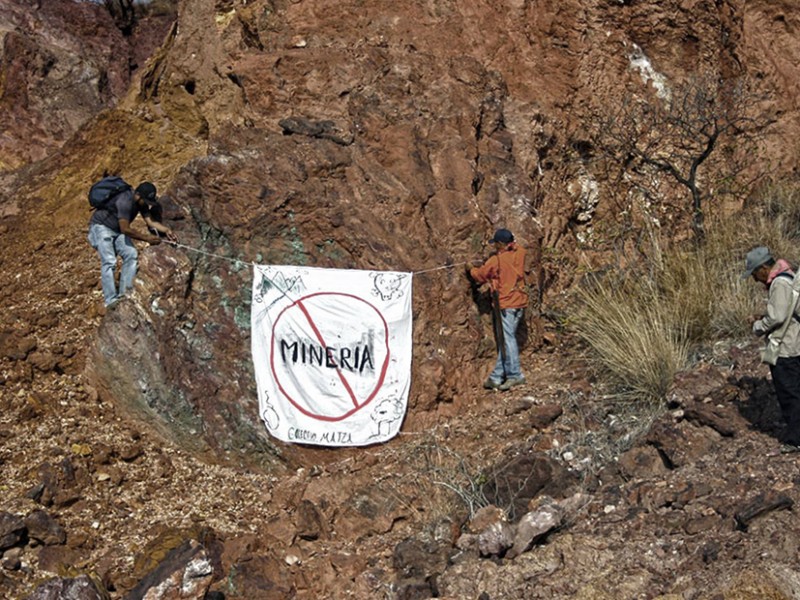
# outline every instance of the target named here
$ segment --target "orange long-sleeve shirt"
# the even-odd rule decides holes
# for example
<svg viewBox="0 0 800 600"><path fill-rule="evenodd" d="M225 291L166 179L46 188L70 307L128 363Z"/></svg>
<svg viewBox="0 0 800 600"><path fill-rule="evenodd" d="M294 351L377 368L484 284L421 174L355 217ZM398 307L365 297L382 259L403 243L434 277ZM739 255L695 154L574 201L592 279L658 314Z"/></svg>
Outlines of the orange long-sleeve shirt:
<svg viewBox="0 0 800 600"><path fill-rule="evenodd" d="M499 305L501 309L520 308L526 307L528 303L528 297L525 284L525 249L512 242L504 249L491 256L481 267L475 267L470 270L471 277L478 283L489 283L493 291L497 290L499 298Z"/></svg>

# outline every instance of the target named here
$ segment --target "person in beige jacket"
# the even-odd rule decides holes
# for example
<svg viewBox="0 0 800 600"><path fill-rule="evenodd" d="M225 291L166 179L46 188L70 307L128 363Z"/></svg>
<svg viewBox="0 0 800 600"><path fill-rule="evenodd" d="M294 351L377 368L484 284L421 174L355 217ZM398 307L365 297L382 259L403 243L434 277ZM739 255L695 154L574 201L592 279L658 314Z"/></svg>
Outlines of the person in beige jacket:
<svg viewBox="0 0 800 600"><path fill-rule="evenodd" d="M800 452L800 320L795 313L789 314L793 298L792 286L795 274L788 262L783 259L773 259L767 247L761 246L750 251L746 257L746 270L742 277L752 276L754 280L764 284L768 291L768 301L766 315L754 321L751 331L759 336L768 336L778 331L787 319L792 319L787 328L780 345L779 357L775 365L770 365L771 374L776 394L786 426L782 439L782 452Z"/></svg>

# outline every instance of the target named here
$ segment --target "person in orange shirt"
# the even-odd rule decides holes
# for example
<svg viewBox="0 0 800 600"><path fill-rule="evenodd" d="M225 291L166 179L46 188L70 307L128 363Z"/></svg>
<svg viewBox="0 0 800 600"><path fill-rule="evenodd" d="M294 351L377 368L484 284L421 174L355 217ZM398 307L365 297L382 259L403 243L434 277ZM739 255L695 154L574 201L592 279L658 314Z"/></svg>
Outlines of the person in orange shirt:
<svg viewBox="0 0 800 600"><path fill-rule="evenodd" d="M467 267L467 273L476 283L489 285L492 295L495 319L500 321L496 325L496 334L498 338L498 355L494 369L484 384L485 389L498 389L504 391L525 383L525 378L521 371L518 344L516 338L517 328L522 319L524 310L528 303L528 295L525 283L525 249L515 243L513 233L506 229L498 229L489 243L494 246L495 251L483 264L476 264Z"/></svg>

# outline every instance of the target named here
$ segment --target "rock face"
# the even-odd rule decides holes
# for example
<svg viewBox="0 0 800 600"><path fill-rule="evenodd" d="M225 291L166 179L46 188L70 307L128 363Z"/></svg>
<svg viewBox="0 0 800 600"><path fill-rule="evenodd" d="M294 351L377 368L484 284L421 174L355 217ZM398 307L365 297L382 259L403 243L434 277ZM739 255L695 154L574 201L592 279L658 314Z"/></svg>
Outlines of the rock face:
<svg viewBox="0 0 800 600"><path fill-rule="evenodd" d="M568 387L550 383L570 375L558 349L530 389L545 396L535 409L475 392L495 353L485 300L464 278L460 263L485 253L485 240L496 226L509 226L532 252L536 281L533 308L560 307L557 293L572 283L575 271L603 265L625 214L641 219L645 208L596 165L588 134L597 115L620 103L627 89L641 95L658 75L675 82L703 70L724 77L746 76L758 91L769 92L776 117L756 155L786 175L796 167L788 152L798 134L798 18L790 2L685 0L654 3L592 1L422 2L247 0L185 0L150 61L138 60L129 88L111 50L123 41L109 24L92 36L85 32L108 21L91 2L3 1L4 32L0 177L0 293L4 306L0 331L4 419L0 463L16 507L2 506L0 525L4 564L0 592L38 586L40 572L79 562L96 568L119 594L164 589L165 598L187 576L197 597L376 597L396 583L402 597L593 598L718 594L773 598L796 585L797 526L793 510L796 470L788 458L766 458L769 443L741 419L773 424L723 373L705 373L671 398L677 409L659 419L627 454L606 470L576 449L581 427L607 423L608 411L580 422ZM452 418L428 447L403 442L355 454L274 444L258 419L249 344L251 262L416 271L453 266L415 275L413 388L405 433L419 434ZM185 247L143 247L135 293L99 321L96 258L85 243L86 189L104 170L156 183L164 196L165 215ZM487 480L470 472L467 491L504 508L514 525L497 519L488 534L454 550L462 519L454 517L420 540L415 530L439 508L404 470L411 463L447 455L443 440L457 440L474 457L505 456ZM229 536L220 557L190 541L131 575L126 562L158 524L195 520L210 520ZM681 191L664 182L665 201L654 209L666 232L685 228L687 217ZM534 502L544 492L561 501L583 485L595 496L570 519ZM36 591L44 598L81 585L88 597L105 595L91 580L57 579ZM245 462L277 474L284 464L298 468L290 479L235 471ZM529 365L541 331L534 318L524 352ZM71 35L109 39L99 50L73 42ZM198 466L185 450L228 465ZM134 435L123 415L139 418L145 436ZM53 28L59 10L73 33ZM53 83L61 74L78 82L73 89ZM32 502L54 513L31 518ZM774 488L776 493L758 498L750 488ZM736 582L743 563L756 575Z"/></svg>
<svg viewBox="0 0 800 600"><path fill-rule="evenodd" d="M5 132L0 144L0 173L45 158L56 150L101 110L112 107L128 88L132 73L160 42L169 24L167 20L152 20L144 29L126 37L117 27L102 3L29 0L17 0L0 4L0 127Z"/></svg>
<svg viewBox="0 0 800 600"><path fill-rule="evenodd" d="M96 584L86 575L82 575L75 578L52 579L36 588L25 600L58 600L64 598L68 598L76 600L107 600L108 596L104 591L99 590Z"/></svg>
<svg viewBox="0 0 800 600"><path fill-rule="evenodd" d="M483 242L495 226L509 226L531 251L540 282L534 296L569 283L569 271L540 262L542 243L568 251L576 245L570 230L588 239L594 224L620 209L597 201L605 183L590 161L571 151L583 142L598 108L619 101L620 87L645 88L631 53L635 43L664 77L679 79L694 65L730 76L746 74L750 60L766 70L765 48L749 44L748 23L776 9L737 3L652 6L584 2L507 5L421 4L388 10L381 4L251 2L244 6L199 0L182 4L177 27L141 77L137 118L162 123L162 130L184 132L175 155L194 160L159 158L158 183L169 192L171 215L182 244L206 253L167 248L145 249L135 306L105 323L88 371L96 386L139 413L155 417L171 436L192 436L195 446L253 456L275 454L256 416L252 369L248 361L251 262L415 271L457 263L485 252ZM414 372L409 423L443 403L456 403L480 377L476 369L463 377L464 365L489 363L492 355L491 328L459 267L414 276ZM140 161L153 159L132 132L129 145L141 148ZM537 326L532 324L527 349L537 347ZM135 336L136 350L126 341L137 326L148 333ZM111 165L123 170L133 159L119 156ZM187 135L206 144L189 148ZM726 31L723 44L713 32ZM681 222L680 211L668 217Z"/></svg>

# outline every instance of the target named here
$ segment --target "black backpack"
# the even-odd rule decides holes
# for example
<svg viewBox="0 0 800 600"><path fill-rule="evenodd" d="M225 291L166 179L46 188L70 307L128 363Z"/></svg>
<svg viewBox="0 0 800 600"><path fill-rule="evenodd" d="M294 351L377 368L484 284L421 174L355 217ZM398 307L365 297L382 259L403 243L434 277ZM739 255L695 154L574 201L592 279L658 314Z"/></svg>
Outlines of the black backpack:
<svg viewBox="0 0 800 600"><path fill-rule="evenodd" d="M107 176L92 185L88 194L88 200L91 207L95 209L106 209L109 202L118 195L133 188L120 177L116 176Z"/></svg>

